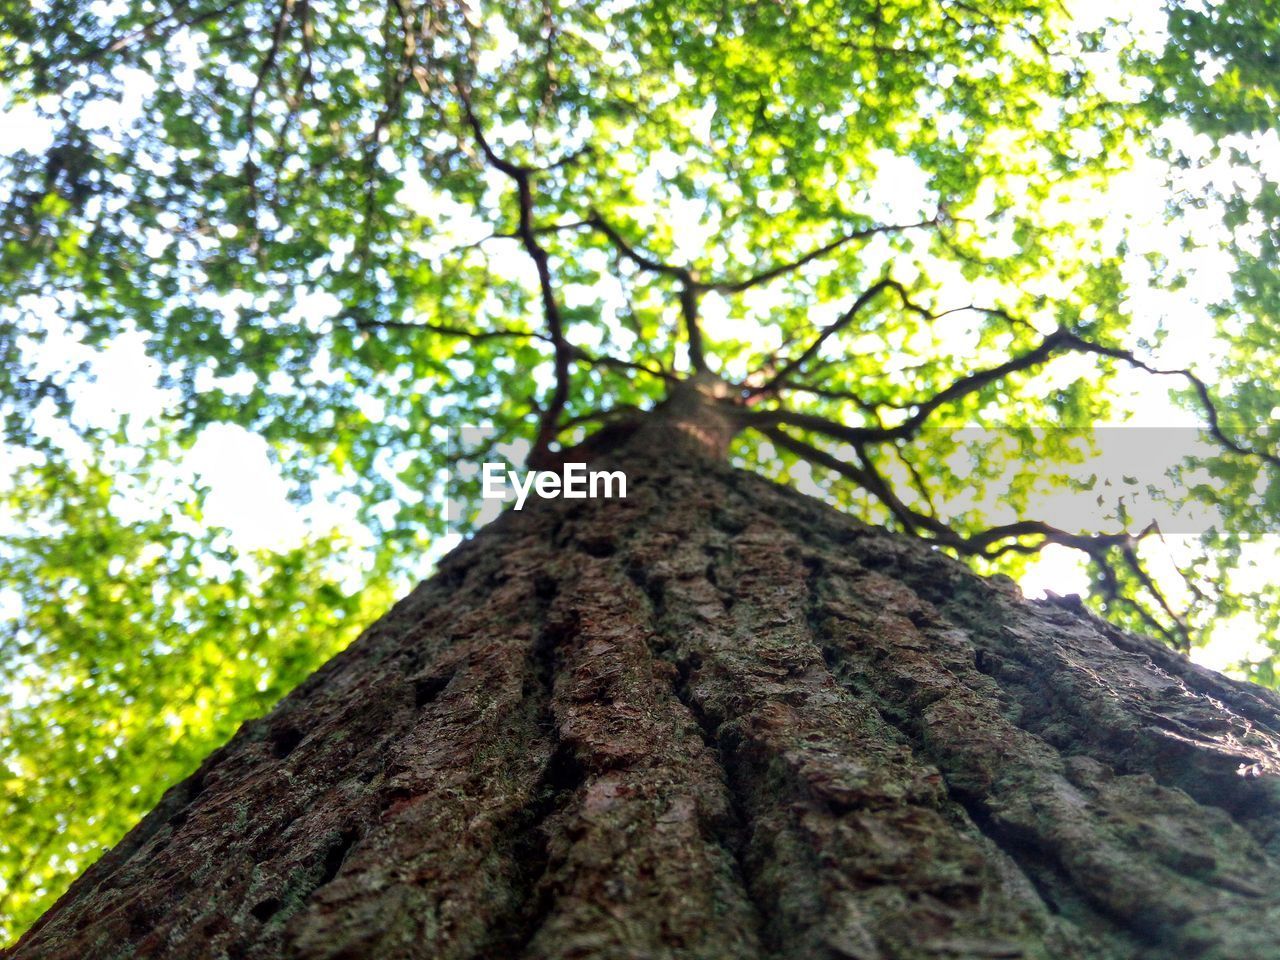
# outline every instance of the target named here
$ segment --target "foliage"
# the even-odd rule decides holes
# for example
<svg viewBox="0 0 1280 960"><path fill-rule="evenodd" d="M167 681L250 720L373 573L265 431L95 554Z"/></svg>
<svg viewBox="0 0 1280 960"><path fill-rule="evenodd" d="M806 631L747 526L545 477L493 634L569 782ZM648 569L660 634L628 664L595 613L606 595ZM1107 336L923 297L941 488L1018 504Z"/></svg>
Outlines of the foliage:
<svg viewBox="0 0 1280 960"><path fill-rule="evenodd" d="M1235 438L1254 436L1258 446L1275 450L1280 371L1280 279L1280 155L1280 5L1222 0L1214 4L1173 7L1168 18L1169 42L1138 65L1155 79L1147 106L1163 122L1162 131L1189 129L1197 136L1157 139L1155 148L1170 161L1185 192L1172 220L1185 246L1210 257L1217 248L1228 251L1232 265L1229 291L1213 305L1222 354L1214 372L1217 418ZM1205 596L1198 615L1219 630L1262 623L1267 645L1244 665L1253 679L1274 686L1280 617L1280 593L1268 577L1269 557L1258 558L1257 545L1273 538L1280 499L1275 458L1229 458L1200 464L1213 478L1205 494L1231 506L1228 522L1205 535L1203 556L1194 562ZM1207 237L1187 225L1181 213L1208 205L1222 211L1219 229ZM1245 589L1232 589L1232 579L1249 582Z"/></svg>
<svg viewBox="0 0 1280 960"><path fill-rule="evenodd" d="M461 426L491 424L496 440L531 442L535 459L661 398L672 381L705 369L732 383L740 462L781 478L818 477L832 501L1008 573L1050 543L1084 551L1098 588L1089 601L1115 619L1189 646L1247 611L1277 647L1280 596L1239 573L1280 509L1269 429L1273 408L1280 172L1264 160L1276 137L1276 3L1171 3L1161 30L1030 0L848 2L611 0L602 4L233 0L226 3L44 0L0 13L0 74L14 104L37 105L54 130L48 148L1 159L0 364L8 442L41 445L41 416L72 418L75 369L52 373L34 363L52 309L92 346L138 330L179 400L166 427L187 443L209 424L236 423L268 439L300 502L333 477L357 496L383 571L402 570L447 531L435 497ZM157 724L177 691L198 684L236 717L254 712L262 662L229 668L189 644L156 658L167 634L98 628L131 616L122 568L175 535L161 522L135 530L110 509L111 466L77 473L54 453L18 486L26 510L76 506L45 540L11 543L8 568L30 588L21 614L45 660L31 667L98 698L63 749L100 753L115 723ZM1149 572L1154 541L1135 528L1090 533L1023 516L1039 483L1079 455L1069 430L1123 414L1137 376L1143 392L1175 390L1217 446L1182 493L1223 517L1166 576ZM324 652L302 648L322 624L359 620L353 596L291 606L286 596L316 596L330 548L319 543L223 582L203 563L150 560L147 623L279 624L265 644L276 693ZM1207 252L1231 258L1231 291L1205 302L1205 356L1166 366L1160 349L1196 315L1187 293ZM1152 234L1121 201L1149 173L1167 180L1167 227ZM65 578L92 584L93 620L58 615L49 594ZM199 753L168 764L142 749L120 783L155 783ZM113 694L164 666L181 672L151 682L147 714ZM186 527L182 556L219 557L218 533ZM1242 175L1239 190L1200 178L1222 159ZM1151 317L1135 290L1164 289L1175 306ZM110 533L102 549L84 549L88 515ZM87 662L123 669L84 688ZM962 458L959 427L986 430ZM1193 215L1207 208L1220 230L1203 236ZM190 736L206 745L227 732L224 724ZM1272 677L1271 652L1254 669ZM9 849L40 849L25 835Z"/></svg>
<svg viewBox="0 0 1280 960"><path fill-rule="evenodd" d="M279 554L238 555L223 531L206 526L200 513L201 492L151 477L152 462L173 456L162 444L145 452L115 450L98 435L94 462L80 466L52 457L20 469L0 499L6 520L0 542L0 595L18 610L0 637L0 811L6 827L0 843L0 906L6 934L22 929L48 907L67 882L152 807L164 789L188 774L244 720L260 714L348 641L388 600L387 590L344 586L340 542L322 539Z"/></svg>

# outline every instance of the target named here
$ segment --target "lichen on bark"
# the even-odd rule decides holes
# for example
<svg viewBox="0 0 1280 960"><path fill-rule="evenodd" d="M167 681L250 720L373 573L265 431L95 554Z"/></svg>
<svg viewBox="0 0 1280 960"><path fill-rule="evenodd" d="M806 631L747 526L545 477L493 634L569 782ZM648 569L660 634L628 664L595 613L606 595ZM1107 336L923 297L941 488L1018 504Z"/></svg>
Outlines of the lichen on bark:
<svg viewBox="0 0 1280 960"><path fill-rule="evenodd" d="M247 725L83 877L11 952L13 960L147 957L306 958L965 958L1280 957L1279 700L1269 692L1224 678L1151 641L1121 633L1067 603L1032 602L922 545L866 527L824 505L640 432L615 457L630 476L627 500L543 502L504 516L444 560L439 571L266 717Z"/></svg>

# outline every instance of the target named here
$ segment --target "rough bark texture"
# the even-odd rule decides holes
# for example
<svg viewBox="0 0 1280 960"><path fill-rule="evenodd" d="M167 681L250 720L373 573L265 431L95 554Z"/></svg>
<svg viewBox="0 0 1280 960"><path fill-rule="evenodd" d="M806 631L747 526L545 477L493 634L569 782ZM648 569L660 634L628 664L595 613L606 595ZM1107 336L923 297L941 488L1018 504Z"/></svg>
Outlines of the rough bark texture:
<svg viewBox="0 0 1280 960"><path fill-rule="evenodd" d="M1120 633L1067 604L1025 603L1010 584L983 580L923 546L869 529L812 500L649 439L623 452L631 496L623 501L555 501L508 514L447 558L439 571L270 714L246 727L81 878L12 952L12 960L161 957L220 958L963 958L1280 957L1280 698L1197 667L1157 643Z"/></svg>

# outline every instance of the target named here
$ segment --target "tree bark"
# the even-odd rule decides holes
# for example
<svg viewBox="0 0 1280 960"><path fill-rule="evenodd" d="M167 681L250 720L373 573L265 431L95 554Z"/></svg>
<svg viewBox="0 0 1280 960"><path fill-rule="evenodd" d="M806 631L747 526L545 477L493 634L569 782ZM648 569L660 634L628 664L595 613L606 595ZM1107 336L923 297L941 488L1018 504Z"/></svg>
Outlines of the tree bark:
<svg viewBox="0 0 1280 960"><path fill-rule="evenodd" d="M708 459L668 431L649 425L613 458L629 476L627 500L538 502L506 514L444 560L439 571L263 719L248 724L83 876L10 953L13 960L107 958L856 958L1280 958L1280 697L1198 667L1159 643L1118 632L1067 601L1026 603L1011 583L983 579L925 546L866 527L820 503Z"/></svg>

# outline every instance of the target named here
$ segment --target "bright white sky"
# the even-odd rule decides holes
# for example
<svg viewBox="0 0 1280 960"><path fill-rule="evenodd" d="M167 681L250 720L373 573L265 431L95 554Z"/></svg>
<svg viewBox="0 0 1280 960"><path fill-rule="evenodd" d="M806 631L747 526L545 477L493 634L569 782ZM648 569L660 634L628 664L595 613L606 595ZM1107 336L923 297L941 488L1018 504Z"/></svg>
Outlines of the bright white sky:
<svg viewBox="0 0 1280 960"><path fill-rule="evenodd" d="M285 483L269 459L265 440L237 426L207 427L178 469L199 476L211 489L205 520L230 530L239 549L286 548L300 542L309 529L341 529L361 543L369 534L353 522L352 511L321 496L302 509L287 502ZM1198 252L1193 288L1173 298L1141 283L1142 248L1165 249L1163 170L1141 167L1120 178L1106 194L1079 197L1067 215L1084 216L1098 207L1138 225L1134 247L1134 315L1155 322L1164 317L1171 334L1159 353L1163 366L1193 365L1213 353L1212 322L1194 302L1214 302L1226 288L1229 263L1208 260ZM51 307L47 326L53 333L44 349L51 363L64 364L92 358L96 380L77 389L77 417L95 425L113 426L123 414L140 423L159 416L176 398L155 387L159 369L146 355L140 335L123 336L99 354L67 335ZM1029 596L1086 592L1088 585L1078 553L1053 545L1042 552L1020 585ZM1195 415L1172 406L1162 385L1134 373L1124 385L1130 399L1127 424L1149 426L1195 425ZM28 105L0 115L0 153L42 149L49 141L49 127ZM875 192L890 222L900 198L919 196L918 172L910 162L886 163ZM1257 640L1257 628L1245 624L1226 639L1195 652L1196 660L1219 668L1240 659ZM103 106L97 119L103 125L122 121L139 109L148 81L141 74L117 107ZM708 336L744 338L743 322L708 298L706 317ZM1077 0L1070 5L1077 18L1087 22L1117 11L1117 3ZM1158 0L1130 0L1129 4L1151 30L1162 21ZM427 206L436 203L425 184L410 183L404 199ZM1065 357L1054 365L1068 379L1083 373L1092 364ZM1261 145L1280 170L1280 145L1274 136ZM675 232L695 243L699 240L696 218ZM455 211L459 234L476 229L462 211ZM41 428L65 438L69 431L48 417ZM1199 228L1209 237L1220 228L1209 213ZM454 536L433 545L432 556L439 556L457 541ZM527 266L513 250L512 273L525 273ZM1274 545L1265 545L1266 556L1275 556ZM757 327L759 337L772 335Z"/></svg>

